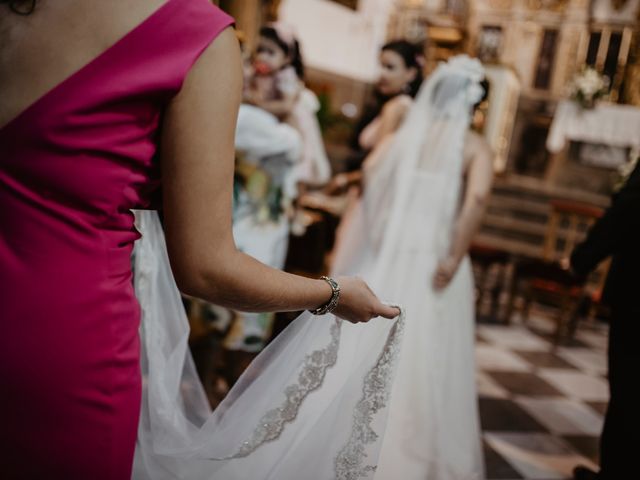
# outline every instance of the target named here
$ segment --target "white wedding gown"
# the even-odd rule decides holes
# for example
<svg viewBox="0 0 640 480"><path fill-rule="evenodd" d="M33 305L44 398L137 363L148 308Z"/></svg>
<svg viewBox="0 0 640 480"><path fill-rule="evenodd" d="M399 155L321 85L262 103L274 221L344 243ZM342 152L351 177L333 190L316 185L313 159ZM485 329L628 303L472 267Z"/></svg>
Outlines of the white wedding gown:
<svg viewBox="0 0 640 480"><path fill-rule="evenodd" d="M429 239L446 244L448 225L441 225L441 211L435 208L449 189L451 205L456 205L456 180L444 173L417 172L412 181L412 196L408 201L401 242L405 244L395 256L394 274L389 275L389 281L398 282L398 292L393 298L403 305L406 312L405 326L388 408L388 416L376 472L374 478L378 480L478 480L484 477L484 472L475 382L474 344L475 340L474 294L471 265L468 258L464 259L449 286L441 293L435 293L431 286L431 279L442 253L436 245L429 245ZM336 262L343 270L339 273L362 272L365 279L370 275L369 268L376 264L376 252L368 239L366 199L354 207L339 232ZM389 146L381 145L383 151L372 154L386 156L384 150Z"/></svg>
<svg viewBox="0 0 640 480"><path fill-rule="evenodd" d="M424 85L402 127L367 166L365 195L341 232L334 273L360 273L380 297L403 303L403 313L398 320L375 319L366 324L353 325L330 316L301 315L256 358L219 407L211 413L187 348L188 326L168 263L162 232L154 212L138 212L139 227L143 234L134 256L136 291L142 307L142 340L143 402L134 469L134 479L304 480L337 479L468 480L483 478L474 382L472 282L469 262L465 260L447 291L436 295L429 286L437 262L446 254L460 195L463 144L471 107L480 96L481 66L464 56L439 67Z"/></svg>

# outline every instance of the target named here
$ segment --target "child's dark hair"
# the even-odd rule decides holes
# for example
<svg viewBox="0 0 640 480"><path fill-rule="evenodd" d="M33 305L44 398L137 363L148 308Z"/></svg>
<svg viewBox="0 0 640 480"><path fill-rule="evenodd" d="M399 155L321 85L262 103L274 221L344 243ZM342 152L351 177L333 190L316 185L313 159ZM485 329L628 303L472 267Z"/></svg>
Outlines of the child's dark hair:
<svg viewBox="0 0 640 480"><path fill-rule="evenodd" d="M304 65L298 41L295 39L292 46L280 38L275 28L269 26L265 26L260 29L260 36L268 39L276 43L291 60L291 66L295 69L296 73L300 80L304 80Z"/></svg>
<svg viewBox="0 0 640 480"><path fill-rule="evenodd" d="M409 90L407 93L412 97L416 96L423 80L423 66L422 62L423 56L423 50L421 46L405 40L396 40L385 44L381 49L381 51L392 51L397 54L402 58L404 63L407 68L415 68L417 73L415 78L409 85Z"/></svg>

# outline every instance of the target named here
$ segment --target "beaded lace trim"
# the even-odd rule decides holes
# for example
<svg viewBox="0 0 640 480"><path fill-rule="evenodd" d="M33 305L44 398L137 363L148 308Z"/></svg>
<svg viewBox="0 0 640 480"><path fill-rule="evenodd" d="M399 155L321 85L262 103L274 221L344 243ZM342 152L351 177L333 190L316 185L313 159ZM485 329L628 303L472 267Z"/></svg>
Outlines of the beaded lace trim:
<svg viewBox="0 0 640 480"><path fill-rule="evenodd" d="M223 460L234 459L248 456L266 442L274 441L280 437L287 423L294 421L304 400L312 391L316 390L322 385L328 369L335 365L340 341L341 321L337 319L330 328L331 341L325 348L314 351L306 356L296 383L289 385L284 392L286 398L282 405L265 413L259 422L259 425L248 440L244 442L237 453Z"/></svg>
<svg viewBox="0 0 640 480"><path fill-rule="evenodd" d="M374 415L381 409L385 407L390 395L391 380L398 354L404 326L404 312L390 330L383 349L374 365L364 378L362 396L354 408L352 430L349 439L336 458L335 463L335 480L356 480L376 470L376 465L362 465L366 456L365 447L379 438L371 426ZM341 321L337 319L330 328L331 341L325 348L317 350L306 356L296 383L289 385L285 390L285 400L282 405L267 412L261 419L258 426L248 440L244 442L236 454L214 460L228 460L247 457L265 443L276 440L280 437L287 423L294 422L304 400L311 392L321 387L328 369L336 364L340 341Z"/></svg>
<svg viewBox="0 0 640 480"><path fill-rule="evenodd" d="M335 460L335 480L355 480L367 476L376 470L376 465L367 465L363 466L366 456L365 450L367 446L377 440L378 436L371 426L375 414L387 404L391 391L391 379L394 372L404 328L404 312L401 312L400 317L389 332L386 343L375 364L365 377L362 390L362 396L354 409L352 430L349 439L338 455Z"/></svg>

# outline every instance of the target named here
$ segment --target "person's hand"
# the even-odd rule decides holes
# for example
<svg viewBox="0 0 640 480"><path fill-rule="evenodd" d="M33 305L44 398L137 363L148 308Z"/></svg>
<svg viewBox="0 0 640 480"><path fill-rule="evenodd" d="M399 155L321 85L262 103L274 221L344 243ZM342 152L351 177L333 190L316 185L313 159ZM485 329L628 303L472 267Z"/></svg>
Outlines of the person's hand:
<svg viewBox="0 0 640 480"><path fill-rule="evenodd" d="M347 187L349 183L349 179L347 175L343 173L341 173L334 176L325 187L325 192L329 195L334 195L342 191Z"/></svg>
<svg viewBox="0 0 640 480"><path fill-rule="evenodd" d="M397 317L400 313L397 308L384 305L371 290L368 286L362 279L355 277L341 277L336 280L340 286L341 291L338 305L333 312L335 315L352 323L368 322L370 320L379 316L390 319Z"/></svg>
<svg viewBox="0 0 640 480"><path fill-rule="evenodd" d="M448 257L440 262L434 274L432 283L434 290L439 291L443 290L448 286L456 272L460 262L454 258Z"/></svg>
<svg viewBox="0 0 640 480"><path fill-rule="evenodd" d="M587 278L587 275L581 275L576 272L573 268L570 258L564 257L558 261L560 267L564 270L569 273L575 282L580 284L586 282Z"/></svg>

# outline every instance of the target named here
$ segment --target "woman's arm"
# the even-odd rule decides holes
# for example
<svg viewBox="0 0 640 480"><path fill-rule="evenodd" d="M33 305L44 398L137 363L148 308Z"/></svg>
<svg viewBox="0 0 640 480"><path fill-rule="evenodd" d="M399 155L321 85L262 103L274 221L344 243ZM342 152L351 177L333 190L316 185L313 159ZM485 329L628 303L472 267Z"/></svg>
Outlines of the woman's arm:
<svg viewBox="0 0 640 480"><path fill-rule="evenodd" d="M244 311L292 311L315 308L327 302L331 295L330 287L323 281L303 278L270 268L237 250L232 233L232 187L234 164L234 133L241 95L242 77L239 46L232 30L226 30L210 45L190 71L179 94L172 100L164 119L161 150L162 154L163 196L166 240L173 271L179 287L184 292L224 306ZM335 314L352 321L364 321L380 315L392 318L398 312L381 304L360 279L342 278L340 282L342 289L341 302Z"/></svg>
<svg viewBox="0 0 640 480"><path fill-rule="evenodd" d="M262 100L253 95L249 94L245 98L246 103L262 108L280 119L286 118L292 111L298 98L298 95L288 97L278 100Z"/></svg>
<svg viewBox="0 0 640 480"><path fill-rule="evenodd" d="M468 165L467 181L462 208L455 223L452 236L452 243L448 257L442 260L434 276L433 283L436 290L444 289L454 276L461 261L467 253L474 235L479 227L487 205L493 178L493 153L485 140L475 132L470 132L467 136L464 149L465 161Z"/></svg>

